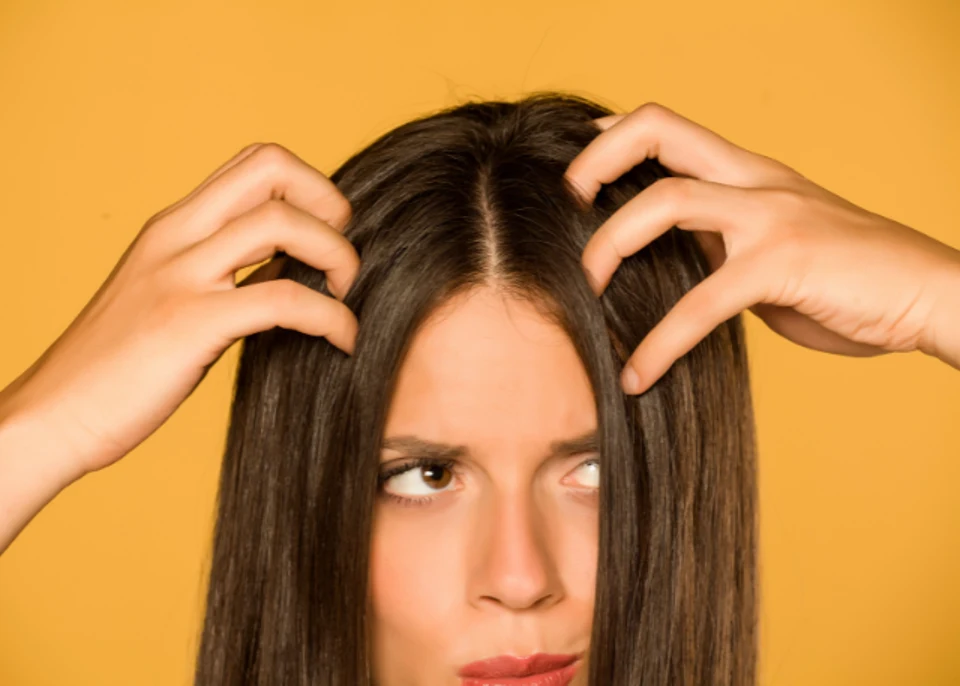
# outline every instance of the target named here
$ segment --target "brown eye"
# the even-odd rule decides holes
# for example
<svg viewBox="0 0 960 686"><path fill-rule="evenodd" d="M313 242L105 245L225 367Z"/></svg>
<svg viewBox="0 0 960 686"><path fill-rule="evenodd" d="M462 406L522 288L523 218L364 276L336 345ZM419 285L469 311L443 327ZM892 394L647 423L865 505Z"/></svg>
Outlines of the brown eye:
<svg viewBox="0 0 960 686"><path fill-rule="evenodd" d="M431 495L448 489L452 482L454 475L452 463L438 462L422 459L388 470L386 474L381 477L381 487L385 492L398 496L420 496Z"/></svg>
<svg viewBox="0 0 960 686"><path fill-rule="evenodd" d="M450 481L452 476L450 470L440 465L430 465L419 468L421 472L424 476L424 480L432 487L443 489Z"/></svg>

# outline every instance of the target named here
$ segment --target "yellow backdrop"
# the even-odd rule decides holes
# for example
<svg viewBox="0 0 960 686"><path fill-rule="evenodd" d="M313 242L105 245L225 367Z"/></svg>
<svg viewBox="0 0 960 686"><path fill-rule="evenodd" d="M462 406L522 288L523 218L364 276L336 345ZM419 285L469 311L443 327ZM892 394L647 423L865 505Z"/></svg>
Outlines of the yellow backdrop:
<svg viewBox="0 0 960 686"><path fill-rule="evenodd" d="M631 1L337 2L48 2L4 0L0 8L1 241L0 388L29 366L81 310L148 217L186 194L249 141L278 141L326 173L382 132L414 116L473 97L512 99L531 90L557 88L591 96L622 112L655 99L744 146L772 156L856 203L960 247L960 4L954 2L645 2ZM960 684L960 373L920 352L855 360L807 350L780 338L747 313L761 457L762 683L773 686ZM0 685L158 685L190 684L219 466L239 345L234 345L171 420L119 464L74 483L39 514L0 559Z"/></svg>

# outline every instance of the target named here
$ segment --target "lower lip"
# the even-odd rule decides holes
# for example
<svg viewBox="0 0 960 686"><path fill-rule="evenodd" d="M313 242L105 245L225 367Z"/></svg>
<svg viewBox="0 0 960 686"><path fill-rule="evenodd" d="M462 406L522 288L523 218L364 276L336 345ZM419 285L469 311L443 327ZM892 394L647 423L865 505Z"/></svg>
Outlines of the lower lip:
<svg viewBox="0 0 960 686"><path fill-rule="evenodd" d="M565 667L555 670L522 677L470 678L462 678L462 686L568 686L574 677L581 664L581 658Z"/></svg>

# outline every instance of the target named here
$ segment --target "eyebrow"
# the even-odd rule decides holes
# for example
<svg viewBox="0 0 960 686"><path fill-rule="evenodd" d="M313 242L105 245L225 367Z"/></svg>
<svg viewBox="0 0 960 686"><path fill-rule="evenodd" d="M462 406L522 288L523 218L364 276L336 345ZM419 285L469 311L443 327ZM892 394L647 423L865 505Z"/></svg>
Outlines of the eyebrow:
<svg viewBox="0 0 960 686"><path fill-rule="evenodd" d="M469 453L469 449L463 445L452 445L440 442L434 442L415 436L404 435L385 439L382 446L383 450L396 450L408 456L414 456L437 460L457 459ZM582 453L599 451L598 433L594 430L570 439L552 441L550 445L550 458L562 458Z"/></svg>

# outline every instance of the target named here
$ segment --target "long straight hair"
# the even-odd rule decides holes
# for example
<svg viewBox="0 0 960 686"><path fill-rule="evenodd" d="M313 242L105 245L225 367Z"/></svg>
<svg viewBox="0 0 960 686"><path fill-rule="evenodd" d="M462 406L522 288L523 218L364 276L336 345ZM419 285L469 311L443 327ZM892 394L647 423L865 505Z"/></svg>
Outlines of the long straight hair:
<svg viewBox="0 0 960 686"><path fill-rule="evenodd" d="M601 456L599 551L589 663L589 682L595 686L754 685L757 654L755 433L741 314L719 325L642 396L625 396L618 375L629 355L679 298L709 274L709 265L693 234L674 227L622 263L599 298L589 289L580 258L588 238L615 210L669 171L654 159L644 161L601 190L590 208L582 206L563 176L568 164L600 130L590 121L613 111L581 96L541 90L515 102L485 101L464 103L399 125L347 160L330 178L351 202L353 215L344 233L361 255L360 272L343 300L360 322L354 355L348 355L324 339L277 327L243 340L219 485L206 607L195 672L196 686L353 686L374 684L370 661L371 611L368 570L381 441L398 371L417 329L437 307L462 291L485 285L528 302L567 333L584 365L595 395ZM330 296L324 273L289 256L280 274Z"/></svg>

